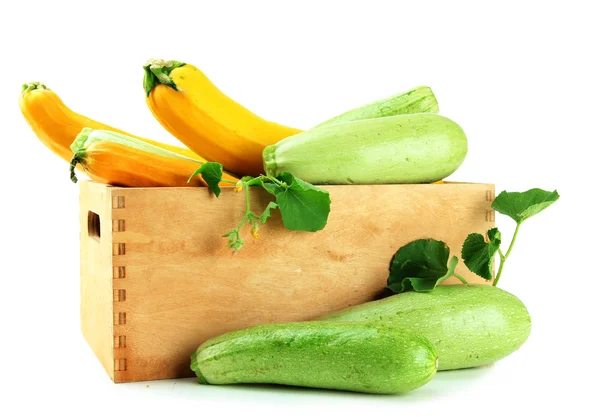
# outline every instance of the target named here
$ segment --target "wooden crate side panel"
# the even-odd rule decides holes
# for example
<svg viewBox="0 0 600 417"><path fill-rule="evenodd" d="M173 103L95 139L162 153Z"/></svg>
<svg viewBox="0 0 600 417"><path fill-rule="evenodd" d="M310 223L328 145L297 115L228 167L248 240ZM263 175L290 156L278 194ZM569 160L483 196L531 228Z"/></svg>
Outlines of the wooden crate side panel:
<svg viewBox="0 0 600 417"><path fill-rule="evenodd" d="M110 205L110 188L93 182L83 181L80 184L80 287L81 296L80 307L81 330L88 343L111 378L114 378L113 339L112 278L113 273L111 265L112 261L111 245L112 237L112 223Z"/></svg>
<svg viewBox="0 0 600 417"><path fill-rule="evenodd" d="M399 247L415 239L430 237L446 241L454 254L459 255L463 239L471 232L483 233L494 224L489 214L493 186L486 184L444 184L439 185L371 186L342 186L326 187L331 193L332 209L327 227L317 233L294 232L284 229L278 211L261 230L261 238L255 241L245 229L246 246L236 253L227 248L221 235L238 223L244 209L244 196L227 189L218 199L204 189L113 189L113 194L123 196L124 206L113 210L114 219L122 221L123 229L113 234L114 264L126 267L126 279L114 280L114 312L121 313L127 322L115 326L115 335L126 338L126 346L115 349L115 381L132 381L190 376L189 355L204 340L227 331L262 323L306 320L334 310L373 299L385 285L390 260ZM252 206L259 213L265 206L270 197L256 190L252 194ZM482 282L462 266L458 271L470 281Z"/></svg>

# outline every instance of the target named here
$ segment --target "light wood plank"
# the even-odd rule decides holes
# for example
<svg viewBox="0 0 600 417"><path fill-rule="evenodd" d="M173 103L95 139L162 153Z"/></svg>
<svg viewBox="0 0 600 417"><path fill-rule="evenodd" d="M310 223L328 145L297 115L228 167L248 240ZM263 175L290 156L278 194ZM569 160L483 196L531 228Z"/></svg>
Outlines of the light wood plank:
<svg viewBox="0 0 600 417"><path fill-rule="evenodd" d="M109 187L91 182L82 182L80 189L80 259L81 329L84 336L110 377L114 378L112 284L112 260L111 249L112 231ZM96 223L93 214L98 215Z"/></svg>

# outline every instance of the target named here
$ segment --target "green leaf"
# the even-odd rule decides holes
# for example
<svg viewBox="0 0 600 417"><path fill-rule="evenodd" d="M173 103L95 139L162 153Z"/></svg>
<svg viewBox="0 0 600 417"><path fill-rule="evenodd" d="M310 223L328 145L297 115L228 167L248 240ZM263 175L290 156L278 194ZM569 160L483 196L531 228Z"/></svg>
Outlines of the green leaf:
<svg viewBox="0 0 600 417"><path fill-rule="evenodd" d="M501 234L497 228L493 228L487 231L488 243L482 234L476 233L469 234L463 244L461 255L466 266L474 273L487 280L493 279L493 259L501 244Z"/></svg>
<svg viewBox="0 0 600 417"><path fill-rule="evenodd" d="M291 186L296 178L290 173L288 172L283 172L277 175L277 179L282 182L283 182L289 186ZM309 184L303 181L301 181L307 184Z"/></svg>
<svg viewBox="0 0 600 417"><path fill-rule="evenodd" d="M271 216L271 210L273 209L277 209L278 205L274 202L271 201L267 206L261 215L259 219L262 224L266 223L267 219Z"/></svg>
<svg viewBox="0 0 600 417"><path fill-rule="evenodd" d="M330 200L329 193L295 177L288 173L283 173L276 177L261 175L257 177L244 176L236 184L236 190L244 189L246 198L246 210L243 217L237 227L222 236L228 238L228 246L238 251L244 245L244 241L240 236L240 230L247 223L252 225L251 233L254 238L259 239L259 220L263 225L271 216L272 210L279 208L282 215L284 226L291 230L317 231L322 229L326 224L330 208ZM262 186L266 191L275 196L276 202L270 201L260 216L250 210L249 191L249 186ZM222 173L222 166L218 163L219 173ZM204 165L195 173L202 173Z"/></svg>
<svg viewBox="0 0 600 417"><path fill-rule="evenodd" d="M453 276L458 260L457 256L453 256L450 260L448 271L442 276L438 278L428 278L406 277L399 283L393 283L387 287L391 289L391 290L398 293L401 292L405 292L413 289L418 292L428 292L433 290L438 285L445 280Z"/></svg>
<svg viewBox="0 0 600 417"><path fill-rule="evenodd" d="M278 175L277 179L285 183L288 187L283 187L279 185L265 189L276 196L276 201L281 213L283 221L285 227L291 230L314 231L322 230L327 222L331 200L328 192L312 185L296 177L289 173L285 172Z"/></svg>
<svg viewBox="0 0 600 417"><path fill-rule="evenodd" d="M190 177L189 182L193 177L197 175L201 175L204 180L217 197L219 197L221 190L218 184L222 181L223 168L221 164L216 162L204 162Z"/></svg>
<svg viewBox="0 0 600 417"><path fill-rule="evenodd" d="M517 223L521 223L527 219L542 211L559 199L559 195L556 190L552 192L546 191L539 188L535 188L524 192L509 192L503 191L496 197L491 206L495 210L502 214L507 215L514 219Z"/></svg>
<svg viewBox="0 0 600 417"><path fill-rule="evenodd" d="M420 239L409 243L398 250L394 256L390 268L390 274L388 278L388 288L395 292L403 292L413 289L419 292L424 292L433 290L437 285L454 274L455 268L458 262L458 258L453 256L448 267L449 252L449 248L444 242L432 239Z"/></svg>
<svg viewBox="0 0 600 417"><path fill-rule="evenodd" d="M264 186L265 185L262 178L260 177L255 177L244 176L241 180L247 184L249 186Z"/></svg>
<svg viewBox="0 0 600 417"><path fill-rule="evenodd" d="M262 185L264 189L268 192L273 195L275 195L279 192L283 191L284 189L280 186L276 184L272 183L263 183Z"/></svg>

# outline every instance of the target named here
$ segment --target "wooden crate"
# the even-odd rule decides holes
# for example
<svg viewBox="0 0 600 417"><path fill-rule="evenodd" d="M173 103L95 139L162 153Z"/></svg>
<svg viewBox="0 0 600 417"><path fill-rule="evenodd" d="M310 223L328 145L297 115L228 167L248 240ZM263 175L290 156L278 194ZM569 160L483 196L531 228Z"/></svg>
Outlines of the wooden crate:
<svg viewBox="0 0 600 417"><path fill-rule="evenodd" d="M471 232L483 233L495 223L490 205L496 193L492 184L453 183L420 185L376 185L326 186L333 202L326 229L315 233L290 231L284 228L277 212L261 229L261 239L254 240L245 228L246 245L237 253L229 249L221 235L239 223L245 204L243 195L226 188L218 199L205 188L119 188L82 180L80 188L81 228L81 331L114 382L141 381L191 376L188 357L202 342L221 333L262 323L306 320L345 307L373 299L385 287L390 260L399 247L418 238L434 238L446 241L454 254L459 254L463 239ZM257 212L267 205L270 196L260 190L252 190L252 204ZM470 281L484 282L468 271L461 262L457 271Z"/></svg>

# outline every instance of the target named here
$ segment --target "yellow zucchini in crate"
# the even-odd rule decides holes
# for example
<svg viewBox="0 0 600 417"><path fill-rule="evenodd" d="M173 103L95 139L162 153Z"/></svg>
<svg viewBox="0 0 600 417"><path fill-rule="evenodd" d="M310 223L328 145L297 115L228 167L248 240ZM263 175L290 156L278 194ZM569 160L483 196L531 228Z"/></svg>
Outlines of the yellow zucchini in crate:
<svg viewBox="0 0 600 417"><path fill-rule="evenodd" d="M66 161L70 161L73 155L70 146L77 135L86 127L94 129L105 130L121 133L159 147L199 161L204 161L203 158L186 148L171 145L133 135L118 129L94 120L73 111L65 105L58 95L43 84L38 82L32 82L23 85L22 91L19 100L20 109L26 120L39 139L53 152Z"/></svg>
<svg viewBox="0 0 600 417"><path fill-rule="evenodd" d="M71 162L71 180L78 182L74 172L76 165L80 165L85 173L92 179L98 182L119 186L134 187L171 187L198 186L207 184L199 176L195 176L188 182L191 173L199 166L200 162L127 136L112 132L85 128L77 137L72 146L73 156Z"/></svg>
<svg viewBox="0 0 600 417"><path fill-rule="evenodd" d="M192 65L174 61L150 60L145 66L144 86L147 97L146 102L154 117L172 134L194 151L201 154L210 161L220 162L226 170L238 175L250 175L255 176L263 173L262 152L264 147L301 131L269 121L256 115L223 93L197 68Z"/></svg>

